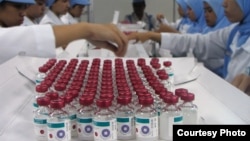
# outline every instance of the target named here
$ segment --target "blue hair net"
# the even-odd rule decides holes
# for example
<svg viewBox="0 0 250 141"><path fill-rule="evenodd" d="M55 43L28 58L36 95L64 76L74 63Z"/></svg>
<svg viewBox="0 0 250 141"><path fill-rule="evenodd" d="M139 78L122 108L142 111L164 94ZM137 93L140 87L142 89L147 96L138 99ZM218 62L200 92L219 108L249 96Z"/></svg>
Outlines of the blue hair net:
<svg viewBox="0 0 250 141"><path fill-rule="evenodd" d="M70 6L72 7L77 4L80 5L90 5L90 1L88 0L70 0Z"/></svg>
<svg viewBox="0 0 250 141"><path fill-rule="evenodd" d="M34 4L36 3L35 0L4 0L5 1L19 3L32 4ZM0 0L0 2L4 1L2 0Z"/></svg>

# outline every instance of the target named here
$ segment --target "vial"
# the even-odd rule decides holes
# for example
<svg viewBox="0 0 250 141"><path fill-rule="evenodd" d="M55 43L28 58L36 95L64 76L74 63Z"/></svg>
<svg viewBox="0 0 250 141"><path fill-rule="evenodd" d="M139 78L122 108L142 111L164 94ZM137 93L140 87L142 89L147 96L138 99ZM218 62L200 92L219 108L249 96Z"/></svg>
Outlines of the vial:
<svg viewBox="0 0 250 141"><path fill-rule="evenodd" d="M119 106L116 110L117 125L118 137L119 140L128 140L135 139L135 126L134 115L135 117L134 109L129 106L130 103L132 98L128 96L119 96L118 98L117 96L117 101L119 105Z"/></svg>
<svg viewBox="0 0 250 141"><path fill-rule="evenodd" d="M182 112L178 106L177 107L178 99L180 97L173 95L172 96L168 96L164 97L164 102L165 102L167 106L166 107L162 109L160 117L160 139L167 140L172 140L173 136L173 125L176 124L182 124L183 120L183 117Z"/></svg>
<svg viewBox="0 0 250 141"><path fill-rule="evenodd" d="M79 99L79 102L81 106L79 110L78 108L77 115L77 122L78 134L78 138L83 141L85 141L94 140L93 123L94 108L93 103L94 100L93 97L88 96L84 96Z"/></svg>
<svg viewBox="0 0 250 141"><path fill-rule="evenodd" d="M50 103L50 107L52 111L49 115L49 117L47 121L48 137L48 141L70 141L71 139L70 122L69 118L69 114L65 111L63 109L65 106L65 104L63 100L59 99L55 100L52 100Z"/></svg>
<svg viewBox="0 0 250 141"><path fill-rule="evenodd" d="M197 124L198 120L198 109L197 105L193 103L194 99L195 99L195 95L192 93L187 93L187 94L182 96L183 103L180 105L179 106L183 113L183 124Z"/></svg>
<svg viewBox="0 0 250 141"><path fill-rule="evenodd" d="M34 128L36 139L38 141L47 141L47 122L48 116L51 110L50 110L49 106L50 102L50 98L45 96L46 97L40 97L36 99L37 103L39 106L34 112L33 110L33 120Z"/></svg>
<svg viewBox="0 0 250 141"><path fill-rule="evenodd" d="M93 121L94 129L94 140L97 141L116 141L117 139L117 123L116 119L115 114L111 109L110 111L110 107L112 103L113 102L109 99L98 99L97 101L96 99L97 110L94 115Z"/></svg>
<svg viewBox="0 0 250 141"><path fill-rule="evenodd" d="M136 111L135 119L136 127L136 137L138 141L153 141L158 139L158 116L157 112L153 107L153 98L151 97L142 97L139 99L139 103L143 106L141 108Z"/></svg>

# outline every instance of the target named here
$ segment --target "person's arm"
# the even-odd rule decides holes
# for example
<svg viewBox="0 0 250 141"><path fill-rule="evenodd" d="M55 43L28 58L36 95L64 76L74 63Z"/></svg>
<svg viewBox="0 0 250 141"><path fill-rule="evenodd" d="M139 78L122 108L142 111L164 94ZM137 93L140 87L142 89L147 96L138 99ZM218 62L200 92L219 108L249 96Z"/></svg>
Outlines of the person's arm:
<svg viewBox="0 0 250 141"><path fill-rule="evenodd" d="M175 29L168 25L164 24L160 24L159 29L158 29L155 31L160 33L161 32L176 33L181 33L179 31Z"/></svg>
<svg viewBox="0 0 250 141"><path fill-rule="evenodd" d="M247 93L247 91L250 87L250 76L246 74L242 74L244 73L237 75L233 80L231 83L231 84L242 91L242 92Z"/></svg>
<svg viewBox="0 0 250 141"><path fill-rule="evenodd" d="M118 56L124 56L126 52L128 42L126 37L115 25L111 24L96 24L84 23L81 23L77 24L69 25L53 26L54 34L55 34L56 46L59 46L67 44L72 41L74 40L81 39L85 39L97 46L103 48L108 49L112 51Z"/></svg>
<svg viewBox="0 0 250 141"><path fill-rule="evenodd" d="M143 43L148 40L152 40L158 42L162 41L161 40L161 34L156 32L150 31L148 32L134 32L130 34L128 34L128 39L131 40L136 40L136 42L141 42Z"/></svg>

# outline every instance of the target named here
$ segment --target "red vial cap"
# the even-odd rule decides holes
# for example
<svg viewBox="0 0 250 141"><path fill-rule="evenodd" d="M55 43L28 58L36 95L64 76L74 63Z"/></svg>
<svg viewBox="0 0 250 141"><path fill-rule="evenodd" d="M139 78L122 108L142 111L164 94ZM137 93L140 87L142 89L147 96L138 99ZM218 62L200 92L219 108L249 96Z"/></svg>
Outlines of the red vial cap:
<svg viewBox="0 0 250 141"><path fill-rule="evenodd" d="M48 86L44 84L39 84L41 85L37 85L36 88L36 92L40 93L44 93L48 91Z"/></svg>
<svg viewBox="0 0 250 141"><path fill-rule="evenodd" d="M96 105L101 108L107 108L111 106L112 105L112 101L109 99L99 99L96 101Z"/></svg>
<svg viewBox="0 0 250 141"><path fill-rule="evenodd" d="M175 95L171 95L173 96L165 96L164 98L164 102L168 103L169 104L176 104L178 101L179 97Z"/></svg>
<svg viewBox="0 0 250 141"><path fill-rule="evenodd" d="M163 64L165 67L170 67L172 64L172 62L170 61L164 61Z"/></svg>
<svg viewBox="0 0 250 141"><path fill-rule="evenodd" d="M49 97L50 97L51 100L55 100L58 99L59 95L57 92L47 92L45 95Z"/></svg>
<svg viewBox="0 0 250 141"><path fill-rule="evenodd" d="M46 66L42 66L41 68L40 66L38 70L40 71L38 72L45 73L48 71L48 67Z"/></svg>
<svg viewBox="0 0 250 141"><path fill-rule="evenodd" d="M152 105L154 100L153 99L151 96L142 96L144 97L140 97L139 100L139 104L144 105L142 106L147 106Z"/></svg>
<svg viewBox="0 0 250 141"><path fill-rule="evenodd" d="M56 91L64 91L66 88L66 84L62 83L56 83L54 87Z"/></svg>
<svg viewBox="0 0 250 141"><path fill-rule="evenodd" d="M180 98L182 94L183 93L188 93L188 90L184 88L179 88L175 90L175 95L179 96Z"/></svg>
<svg viewBox="0 0 250 141"><path fill-rule="evenodd" d="M50 103L50 98L46 96L44 97L38 97L36 100L38 105L41 106L48 106Z"/></svg>
<svg viewBox="0 0 250 141"><path fill-rule="evenodd" d="M194 100L195 99L195 95L192 93L187 93L187 94L182 96L182 98L181 96L182 100L189 102Z"/></svg>
<svg viewBox="0 0 250 141"><path fill-rule="evenodd" d="M121 104L122 105L126 105L130 103L132 99L130 96L118 96L117 99L117 103Z"/></svg>
<svg viewBox="0 0 250 141"><path fill-rule="evenodd" d="M52 100L50 103L50 107L54 109L61 109L65 106L65 102L63 100L59 99L55 100Z"/></svg>
<svg viewBox="0 0 250 141"><path fill-rule="evenodd" d="M81 97L79 100L79 102L81 105L88 106L92 104L93 104L94 99L92 98L94 97L85 96L87 97Z"/></svg>
<svg viewBox="0 0 250 141"><path fill-rule="evenodd" d="M158 75L159 77L159 79L164 80L168 80L169 77L168 74L162 74Z"/></svg>

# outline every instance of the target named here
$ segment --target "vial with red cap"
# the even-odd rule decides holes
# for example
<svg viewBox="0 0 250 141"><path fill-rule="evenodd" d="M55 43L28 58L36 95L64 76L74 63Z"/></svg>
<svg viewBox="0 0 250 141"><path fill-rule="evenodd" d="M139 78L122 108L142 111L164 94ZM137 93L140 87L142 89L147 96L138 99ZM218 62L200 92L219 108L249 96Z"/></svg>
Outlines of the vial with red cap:
<svg viewBox="0 0 250 141"><path fill-rule="evenodd" d="M70 127L71 135L72 137L76 137L78 135L77 132L77 122L76 118L77 108L73 105L72 104L73 99L72 95L65 95L58 97L63 100L64 100L65 104L65 107L62 109L65 110L69 115L70 123Z"/></svg>
<svg viewBox="0 0 250 141"><path fill-rule="evenodd" d="M198 109L197 105L192 102L195 100L195 95L192 93L188 93L184 95L182 95L182 97L183 103L178 107L182 110L183 114L183 124L197 124L198 120Z"/></svg>
<svg viewBox="0 0 250 141"><path fill-rule="evenodd" d="M40 97L36 99L38 107L34 112L33 110L33 121L35 136L37 141L46 141L47 139L47 122L48 116L51 111L49 107L50 102L50 98L45 96L46 97Z"/></svg>
<svg viewBox="0 0 250 141"><path fill-rule="evenodd" d="M36 85L38 85L46 78L46 74L49 69L46 65L44 65L38 68L38 73L36 75L35 79Z"/></svg>
<svg viewBox="0 0 250 141"><path fill-rule="evenodd" d="M159 126L160 134L160 139L165 140L172 140L173 138L173 125L176 124L182 124L183 120L183 115L181 110L177 105L179 97L175 95L170 95L172 96L165 96L163 99L167 106L166 107L162 109L160 116L160 128Z"/></svg>
<svg viewBox="0 0 250 141"><path fill-rule="evenodd" d="M81 106L79 110L78 108L77 115L77 124L78 138L83 141L87 141L94 140L93 124L94 106L93 107L94 98L91 96L86 95L79 98L79 102Z"/></svg>
<svg viewBox="0 0 250 141"><path fill-rule="evenodd" d="M172 62L170 61L164 61L163 64L164 68L166 71L169 77L169 79L170 83L174 84L174 71L172 67Z"/></svg>
<svg viewBox="0 0 250 141"><path fill-rule="evenodd" d="M135 123L134 119L135 113L133 108L128 105L130 104L132 99L131 96L118 96L117 98L117 102L119 106L116 110L117 125L117 129L118 139L121 140L130 140L135 139Z"/></svg>
<svg viewBox="0 0 250 141"><path fill-rule="evenodd" d="M153 108L153 104L154 102L152 97L140 97L139 99L139 103L143 106L141 108L137 110L135 115L136 133L136 139L139 141L151 141L158 140L158 116L157 111Z"/></svg>
<svg viewBox="0 0 250 141"><path fill-rule="evenodd" d="M69 114L65 111L62 109L65 107L65 103L64 100L60 99L56 99L58 100L51 100L50 105L51 110L52 110L50 114L49 113L49 117L47 120L48 137L48 141L70 141L71 139L70 123Z"/></svg>
<svg viewBox="0 0 250 141"><path fill-rule="evenodd" d="M115 114L111 109L110 111L110 107L112 103L113 102L109 99L98 99L97 101L96 99L97 110L94 115L93 119L94 131L94 140L97 141L116 141L117 139L117 122Z"/></svg>
<svg viewBox="0 0 250 141"><path fill-rule="evenodd" d="M46 95L45 94L48 90L49 89L47 85L43 84L38 84L40 85L36 85L35 90L36 92L33 99L33 106L35 111L37 109L39 105L37 103L37 99L38 97L42 97Z"/></svg>

